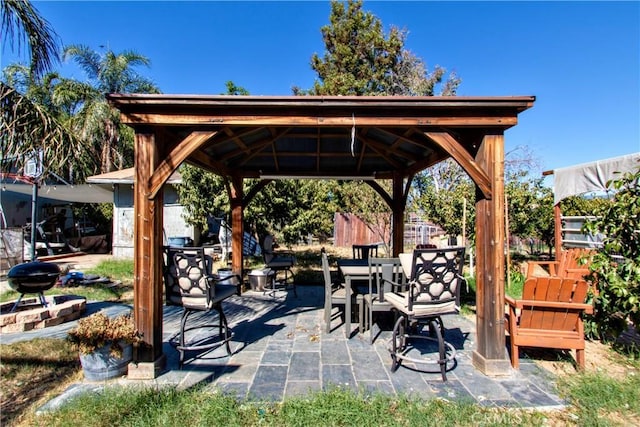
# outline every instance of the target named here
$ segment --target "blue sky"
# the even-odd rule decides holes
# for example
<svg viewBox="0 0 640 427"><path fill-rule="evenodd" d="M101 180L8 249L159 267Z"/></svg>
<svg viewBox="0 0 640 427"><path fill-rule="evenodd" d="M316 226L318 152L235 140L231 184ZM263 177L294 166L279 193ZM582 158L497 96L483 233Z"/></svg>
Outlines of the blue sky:
<svg viewBox="0 0 640 427"><path fill-rule="evenodd" d="M457 94L467 96L506 96L535 95L537 99L533 108L521 114L518 125L505 133L506 151L526 145L540 164L540 171L608 158L640 151L640 2L434 2L365 1L364 8L378 17L387 31L392 25L408 30L405 47L424 60L429 68L439 65L456 72L463 80ZM34 5L51 24L65 44L84 44L100 52L103 45L116 52L133 50L151 59L151 68L138 70L156 83L164 94L220 94L225 92L225 82L231 80L254 95L291 95L291 86L312 87L315 76L309 65L312 54L324 52L320 28L328 23L330 5L328 1L198 2L74 2L34 1ZM70 63L59 67L63 75L84 80L85 76ZM1 57L1 67L21 57L6 48Z"/></svg>

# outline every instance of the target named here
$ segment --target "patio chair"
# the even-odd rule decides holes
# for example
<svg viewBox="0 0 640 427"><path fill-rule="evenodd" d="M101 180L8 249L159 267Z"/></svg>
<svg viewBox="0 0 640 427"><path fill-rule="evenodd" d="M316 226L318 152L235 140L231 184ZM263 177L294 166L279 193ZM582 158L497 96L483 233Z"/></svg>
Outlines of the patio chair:
<svg viewBox="0 0 640 427"><path fill-rule="evenodd" d="M583 280L590 272L589 266L590 260L590 256L594 251L590 249L580 248L573 248L561 251L556 261L528 261L526 278L551 276L555 276Z"/></svg>
<svg viewBox="0 0 640 427"><path fill-rule="evenodd" d="M385 298L385 293L387 294L394 290L398 292L406 291L405 278L401 263L399 258L369 258L369 284L368 293L363 295L363 303L360 307L360 333L368 329L370 334L370 342L372 345L375 339L373 318L373 314L377 312L391 312L392 305Z"/></svg>
<svg viewBox="0 0 640 427"><path fill-rule="evenodd" d="M378 244L372 244L370 245L352 245L353 259L367 259L371 257L378 257Z"/></svg>
<svg viewBox="0 0 640 427"><path fill-rule="evenodd" d="M385 294L385 298L397 312L398 318L394 326L389 349L393 363L391 369L394 373L404 359L417 364L434 363L439 365L443 381L446 381L447 364L455 360L456 351L452 344L445 341L445 329L441 316L458 313L460 288L464 280L462 273L465 249L460 247L441 249L414 249L411 269L407 292L392 292ZM416 340L428 340L437 341L439 356L438 360L428 359L423 356L413 358L411 350L416 348L414 344ZM428 326L428 335L423 332L424 326Z"/></svg>
<svg viewBox="0 0 640 427"><path fill-rule="evenodd" d="M230 342L232 334L228 326L226 317L223 310L222 302L229 297L237 293L240 278L236 276L224 278L225 282L237 284L218 284L219 277L211 273L212 261L210 257L206 256L202 247L163 247L163 269L166 304L183 307L179 331L168 341L176 348L180 355L180 368L184 363L186 351L202 351L225 345L227 354L231 354ZM218 315L218 323L203 322L194 319L193 325L187 325L187 321L194 313L216 311ZM219 333L217 339L213 338L209 334L197 333L190 333L188 339L186 333L203 328L218 328Z"/></svg>
<svg viewBox="0 0 640 427"><path fill-rule="evenodd" d="M271 269L275 275L274 280L270 282L273 286L272 292L276 290L275 286L282 285L286 289L288 285L289 277L291 278L294 294L297 297L296 287L294 274L292 268L295 263L295 258L292 254L276 253L274 250L274 241L273 236L269 234L264 237L262 251L265 264L265 268ZM284 272L284 280L279 281L277 280L278 274Z"/></svg>
<svg viewBox="0 0 640 427"><path fill-rule="evenodd" d="M586 281L573 278L549 277L538 277L525 280L522 299L515 299L505 295L505 300L508 305L507 322L507 330L510 338L511 360L512 366L517 369L519 365L519 346L563 349L575 349L577 366L582 369L585 363L584 353L585 345L582 313L593 313L593 305L585 303L588 287Z"/></svg>
<svg viewBox="0 0 640 427"><path fill-rule="evenodd" d="M346 324L346 316L351 316L353 313L346 313L346 297L351 298L352 305L352 309L357 308L359 312L362 302L362 295L358 295L351 289L347 290L344 283L334 283L331 278L331 274L327 255L324 249L321 254L322 260L322 266L325 290L324 318L326 333L331 333L332 310L334 306L341 306L344 308L339 312L344 324Z"/></svg>

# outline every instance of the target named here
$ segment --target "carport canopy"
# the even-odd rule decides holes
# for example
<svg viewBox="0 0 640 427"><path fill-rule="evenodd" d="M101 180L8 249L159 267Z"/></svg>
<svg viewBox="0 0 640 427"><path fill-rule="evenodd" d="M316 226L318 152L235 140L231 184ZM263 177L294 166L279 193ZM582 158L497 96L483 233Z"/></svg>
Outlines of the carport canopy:
<svg viewBox="0 0 640 427"><path fill-rule="evenodd" d="M507 97L298 97L111 94L108 99L121 113L122 121L135 130L135 225L134 248L135 257L134 314L136 325L143 335L143 343L137 347L128 375L140 378L154 378L164 363L162 348L162 185L184 161L220 175L228 181L232 216L232 269L239 273L242 268L242 228L243 208L260 189L274 179L301 178L328 178L364 180L380 194L393 211L393 252L402 252L404 206L412 178L417 172L448 158L453 158L467 173L477 186L476 210L477 304L477 347L473 357L474 364L488 375L501 375L510 369L505 349L504 312L504 131L516 124L520 113L533 106L534 96ZM244 195L243 183L244 178L258 178L258 183ZM379 182L385 179L392 180L392 194L387 194Z"/></svg>

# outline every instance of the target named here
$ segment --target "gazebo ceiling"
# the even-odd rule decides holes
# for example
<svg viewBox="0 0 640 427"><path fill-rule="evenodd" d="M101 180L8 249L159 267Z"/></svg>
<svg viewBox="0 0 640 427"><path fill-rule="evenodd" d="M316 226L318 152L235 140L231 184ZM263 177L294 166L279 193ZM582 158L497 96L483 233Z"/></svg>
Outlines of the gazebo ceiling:
<svg viewBox="0 0 640 427"><path fill-rule="evenodd" d="M394 172L407 177L462 150L473 158L484 135L501 132L517 124L517 115L533 105L535 97L351 97L288 97L110 94L108 101L121 111L122 120L142 134L146 128L154 133L160 157L185 161L222 175L257 178L300 177L391 178ZM177 153L186 147L192 151L183 159Z"/></svg>

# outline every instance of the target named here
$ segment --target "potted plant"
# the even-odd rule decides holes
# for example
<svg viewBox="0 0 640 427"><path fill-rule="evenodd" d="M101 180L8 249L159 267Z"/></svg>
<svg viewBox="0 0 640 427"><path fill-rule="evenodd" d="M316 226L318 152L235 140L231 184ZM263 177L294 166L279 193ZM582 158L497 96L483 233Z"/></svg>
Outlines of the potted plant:
<svg viewBox="0 0 640 427"><path fill-rule="evenodd" d="M73 348L79 351L81 364L83 368L85 378L89 380L103 380L126 374L128 364L132 359L132 344L140 341L140 336L135 327L131 314L123 314L111 319L103 312L98 312L80 320L75 328L69 331L67 339L71 342Z"/></svg>

